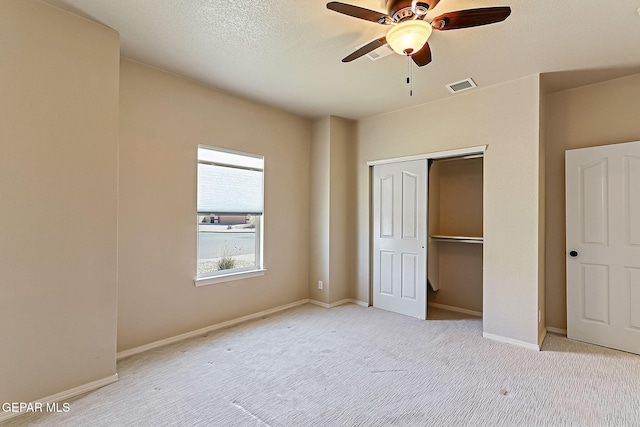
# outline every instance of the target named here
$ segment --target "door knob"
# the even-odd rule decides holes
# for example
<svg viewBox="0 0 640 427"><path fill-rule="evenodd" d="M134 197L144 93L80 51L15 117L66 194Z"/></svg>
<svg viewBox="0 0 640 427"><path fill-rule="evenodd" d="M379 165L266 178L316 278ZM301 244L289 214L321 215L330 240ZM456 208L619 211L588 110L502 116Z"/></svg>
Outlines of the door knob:
<svg viewBox="0 0 640 427"><path fill-rule="evenodd" d="M569 254L571 257L575 257L574 258L578 256L578 252L574 250L573 250L569 252Z"/></svg>

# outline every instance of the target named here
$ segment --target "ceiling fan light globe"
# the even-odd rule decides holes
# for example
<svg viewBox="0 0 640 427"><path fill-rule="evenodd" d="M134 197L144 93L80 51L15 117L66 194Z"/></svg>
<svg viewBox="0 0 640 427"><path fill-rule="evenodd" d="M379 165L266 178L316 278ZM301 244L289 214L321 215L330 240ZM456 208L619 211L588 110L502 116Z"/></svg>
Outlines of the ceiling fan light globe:
<svg viewBox="0 0 640 427"><path fill-rule="evenodd" d="M412 52L418 52L427 42L432 32L432 28L430 24L422 20L408 20L400 23L390 28L386 35L386 39L388 43L395 52L402 55L406 55Z"/></svg>

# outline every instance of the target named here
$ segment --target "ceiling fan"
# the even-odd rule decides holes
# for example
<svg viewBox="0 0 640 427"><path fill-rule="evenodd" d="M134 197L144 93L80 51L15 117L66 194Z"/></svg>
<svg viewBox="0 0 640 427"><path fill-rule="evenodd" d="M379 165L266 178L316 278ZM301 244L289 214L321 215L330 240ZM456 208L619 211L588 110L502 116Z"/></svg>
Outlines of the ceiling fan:
<svg viewBox="0 0 640 427"><path fill-rule="evenodd" d="M469 9L445 13L433 19L430 23L425 20L427 13L437 5L440 0L426 0L422 1L408 0L386 0L387 14L364 8L344 3L332 1L327 4L328 9L350 16L390 26L385 36L378 38L363 46L343 59L342 62L350 62L388 43L396 53L410 57L419 66L424 66L430 63L432 59L428 40L433 29L441 31L479 26L500 22L506 19L511 13L510 7L493 7Z"/></svg>

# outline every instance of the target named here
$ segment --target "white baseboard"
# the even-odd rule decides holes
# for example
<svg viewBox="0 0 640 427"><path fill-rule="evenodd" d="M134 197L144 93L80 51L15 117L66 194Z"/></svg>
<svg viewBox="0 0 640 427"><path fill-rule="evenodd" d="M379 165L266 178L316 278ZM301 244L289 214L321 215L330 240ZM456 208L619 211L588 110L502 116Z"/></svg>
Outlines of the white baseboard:
<svg viewBox="0 0 640 427"><path fill-rule="evenodd" d="M330 304L315 300L311 299L308 302L311 304L325 308L331 308L331 306Z"/></svg>
<svg viewBox="0 0 640 427"><path fill-rule="evenodd" d="M329 309L332 308L342 305L347 304L354 304L359 305L365 307L369 307L368 303L366 303L362 301L351 299L345 299L332 303L326 303L314 300L309 300L308 302L312 304L317 305L321 307Z"/></svg>
<svg viewBox="0 0 640 427"><path fill-rule="evenodd" d="M438 308L450 311L462 313L478 317L482 317L483 316L482 312L475 311L457 307L442 304L430 302L426 305L431 307Z"/></svg>
<svg viewBox="0 0 640 427"><path fill-rule="evenodd" d="M118 360L153 349L190 338L204 335L210 332L236 325L244 322L282 311L311 302L309 299L305 299L270 309L217 324L161 340L157 341L141 346L126 350L117 353L117 360Z"/></svg>
<svg viewBox="0 0 640 427"><path fill-rule="evenodd" d="M565 329L563 329L552 327L547 326L546 329L549 332L566 336L567 334L567 330Z"/></svg>
<svg viewBox="0 0 640 427"><path fill-rule="evenodd" d="M509 344L529 349L531 350L540 351L540 347L539 345L526 342L509 338L483 332L483 337L495 341Z"/></svg>
<svg viewBox="0 0 640 427"><path fill-rule="evenodd" d="M108 385L118 381L118 374L115 374L68 390L34 401L44 404L61 402ZM27 412L0 412L0 423L7 420L26 413Z"/></svg>
<svg viewBox="0 0 640 427"><path fill-rule="evenodd" d="M350 302L357 305L364 307L368 307L370 306L368 302L361 301L359 300L351 299Z"/></svg>

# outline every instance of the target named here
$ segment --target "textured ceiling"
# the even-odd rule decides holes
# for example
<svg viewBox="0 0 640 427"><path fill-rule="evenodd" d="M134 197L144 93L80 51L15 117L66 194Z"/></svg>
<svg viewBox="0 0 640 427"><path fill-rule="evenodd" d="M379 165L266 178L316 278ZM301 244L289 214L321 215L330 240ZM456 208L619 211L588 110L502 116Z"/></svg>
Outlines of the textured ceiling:
<svg viewBox="0 0 640 427"><path fill-rule="evenodd" d="M406 83L407 59L395 54L374 61L364 58L345 64L340 61L357 46L384 34L387 27L339 14L326 9L326 0L42 0L107 25L120 33L122 56L186 76L218 89L269 104L309 117L331 114L349 118L360 118L398 110L452 96L443 85L472 77L480 88L538 73L544 73L547 90L556 91L640 72L640 0L507 0L442 0L428 16L428 20L445 12L478 7L511 6L511 16L502 23L468 29L434 32L430 41L433 63L413 70L415 96L411 97ZM383 0L345 0L361 7L384 11Z"/></svg>

